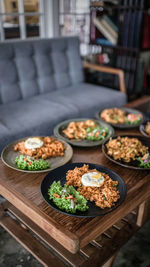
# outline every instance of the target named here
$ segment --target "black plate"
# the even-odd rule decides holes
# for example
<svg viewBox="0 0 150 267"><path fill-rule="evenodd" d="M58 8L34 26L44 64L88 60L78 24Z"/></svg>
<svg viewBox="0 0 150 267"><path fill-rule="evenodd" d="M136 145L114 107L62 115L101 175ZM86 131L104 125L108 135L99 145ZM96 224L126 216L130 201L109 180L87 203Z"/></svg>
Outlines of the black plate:
<svg viewBox="0 0 150 267"><path fill-rule="evenodd" d="M114 130L110 125L105 122L102 121L102 122L99 121L94 119L84 118L75 118L77 119L72 119L64 121L57 125L54 129L54 135L59 138L60 138L74 146L83 147L91 147L100 145L110 138L110 137L114 135ZM101 126L104 127L108 128L109 132L105 139L103 140L96 141L84 140L78 140L80 141L73 139L75 140L71 140L64 135L62 131L67 128L68 124L71 122L76 121L74 122L80 121L84 121L87 120L91 120L95 122Z"/></svg>
<svg viewBox="0 0 150 267"><path fill-rule="evenodd" d="M125 162L122 160L115 160L110 156L107 154L107 149L106 144L107 144L109 140L103 144L102 149L103 152L108 159L117 164L121 166L126 167L131 169L142 170L150 170L150 168L145 168L139 167L139 164L140 162L136 160L132 160L131 162ZM120 135L120 137L123 137L136 138L141 141L143 145L149 147L149 153L150 151L150 140L140 136L130 135ZM114 137L111 138L113 139L118 138L116 137L118 136L114 136Z"/></svg>
<svg viewBox="0 0 150 267"><path fill-rule="evenodd" d="M145 125L146 127L147 122L150 122L150 120L147 120L139 126L139 129L142 135L144 135L146 137L150 138L150 135L147 134L145 130Z"/></svg>
<svg viewBox="0 0 150 267"><path fill-rule="evenodd" d="M41 192L44 199L50 207L54 209L59 212L63 213L67 215L78 217L86 217L84 218L90 217L94 217L106 214L106 213L110 212L118 207L124 200L126 196L126 185L122 178L117 174L111 170L102 166L95 164L87 163L82 163L84 162L80 163L67 164L56 169L47 174L43 180L41 184ZM48 195L48 190L51 185L54 181L58 181L60 180L63 186L66 182L66 174L68 170L72 170L76 167L82 167L83 165L84 164L88 164L91 170L96 168L98 171L103 172L107 174L114 180L119 182L117 189L119 190L120 194L120 198L112 208L108 208L102 209L98 207L92 202L88 201L88 204L89 208L87 211L83 212L79 211L74 214L68 213L64 211L59 209L53 202L52 200L49 200Z"/></svg>
<svg viewBox="0 0 150 267"><path fill-rule="evenodd" d="M119 109L124 110L128 116L129 113L132 113L136 115L140 114L142 115L142 119L140 120L138 124L134 125L126 124L128 123L116 124L109 124L116 128L123 129L133 128L137 127L142 123L145 121L146 117L142 112L135 109L125 108L121 107L121 109L119 106ZM98 111L100 112L97 112L95 116L96 116L96 118L100 121L105 122L101 117L101 115L102 111Z"/></svg>

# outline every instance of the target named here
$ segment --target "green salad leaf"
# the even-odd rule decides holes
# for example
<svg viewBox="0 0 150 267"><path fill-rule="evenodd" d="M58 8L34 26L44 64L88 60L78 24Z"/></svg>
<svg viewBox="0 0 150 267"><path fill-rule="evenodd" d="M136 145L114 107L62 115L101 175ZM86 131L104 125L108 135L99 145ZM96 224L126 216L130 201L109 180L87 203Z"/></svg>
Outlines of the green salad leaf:
<svg viewBox="0 0 150 267"><path fill-rule="evenodd" d="M145 154L143 157L141 157L135 158L140 162L139 166L145 168L150 168L150 153Z"/></svg>
<svg viewBox="0 0 150 267"><path fill-rule="evenodd" d="M21 155L17 157L16 156L15 162L17 166L19 169L32 171L43 170L51 167L50 166L50 165L48 161L41 159L36 159L29 157L31 156L25 156Z"/></svg>
<svg viewBox="0 0 150 267"><path fill-rule="evenodd" d="M139 124L139 123L142 119L142 115L140 114L134 115L136 114L130 113L126 116L126 123L131 125L135 125Z"/></svg>
<svg viewBox="0 0 150 267"><path fill-rule="evenodd" d="M82 211L86 211L88 208L87 204L87 200L77 191L75 189L73 186L67 186L65 183L64 188L61 184L60 181L56 182L57 181L54 181L48 190L48 195L50 200L52 200L59 209L64 210L69 213L76 213L77 210Z"/></svg>
<svg viewBox="0 0 150 267"><path fill-rule="evenodd" d="M142 120L140 119L138 119L134 121L129 121L131 120L126 119L126 123L130 125L135 125L140 124L138 123Z"/></svg>
<svg viewBox="0 0 150 267"><path fill-rule="evenodd" d="M93 141L104 140L108 134L109 132L108 128L103 127L99 126L97 126L91 129L89 126L86 130L86 139L89 140Z"/></svg>

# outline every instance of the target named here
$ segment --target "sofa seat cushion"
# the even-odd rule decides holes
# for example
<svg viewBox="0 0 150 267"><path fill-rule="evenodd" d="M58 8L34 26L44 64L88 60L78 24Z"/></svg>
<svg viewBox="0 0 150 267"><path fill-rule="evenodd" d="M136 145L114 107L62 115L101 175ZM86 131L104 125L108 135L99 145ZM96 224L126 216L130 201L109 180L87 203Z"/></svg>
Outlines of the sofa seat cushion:
<svg viewBox="0 0 150 267"><path fill-rule="evenodd" d="M86 83L82 83L57 91L42 95L41 97L48 100L52 101L56 103L62 103L66 105L67 106L69 102L71 104L77 108L79 112L79 117L94 117L96 112L105 108L107 108L115 106L119 107L125 104L127 100L126 95L122 93L119 91L117 91L100 86L98 86Z"/></svg>
<svg viewBox="0 0 150 267"><path fill-rule="evenodd" d="M53 133L53 129L58 123L62 121L70 118L74 118L79 116L78 109L73 105L68 103L68 105L54 102L46 99L41 99L41 96L36 96L28 100L24 100L0 106L0 151L9 143L16 140L27 136L46 135L50 135Z"/></svg>

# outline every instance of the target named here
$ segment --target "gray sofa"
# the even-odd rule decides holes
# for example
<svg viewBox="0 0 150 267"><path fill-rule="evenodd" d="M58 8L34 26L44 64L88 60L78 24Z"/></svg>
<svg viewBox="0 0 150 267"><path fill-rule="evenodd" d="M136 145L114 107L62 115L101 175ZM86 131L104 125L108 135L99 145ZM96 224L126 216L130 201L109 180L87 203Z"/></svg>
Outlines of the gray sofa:
<svg viewBox="0 0 150 267"><path fill-rule="evenodd" d="M9 143L19 138L32 135L51 135L54 127L60 122L67 119L78 117L93 117L98 110L116 105L121 106L126 103L126 95L120 92L106 88L85 83L82 63L79 52L79 41L77 37L69 38L47 39L9 42L0 44L0 151Z"/></svg>

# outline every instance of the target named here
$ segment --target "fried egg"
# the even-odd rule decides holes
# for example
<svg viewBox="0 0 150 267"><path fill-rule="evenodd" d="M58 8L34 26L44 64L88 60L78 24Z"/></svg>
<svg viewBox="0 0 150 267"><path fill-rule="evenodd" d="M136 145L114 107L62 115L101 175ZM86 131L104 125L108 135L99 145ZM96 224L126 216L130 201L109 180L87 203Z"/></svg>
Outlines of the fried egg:
<svg viewBox="0 0 150 267"><path fill-rule="evenodd" d="M85 186L97 187L101 187L102 186L104 182L104 178L100 172L90 172L88 173L84 173L86 174L82 175L81 179L81 183Z"/></svg>
<svg viewBox="0 0 150 267"><path fill-rule="evenodd" d="M25 145L26 149L34 149L42 147L44 142L39 138L37 137L31 137L33 138L29 138L25 141Z"/></svg>

